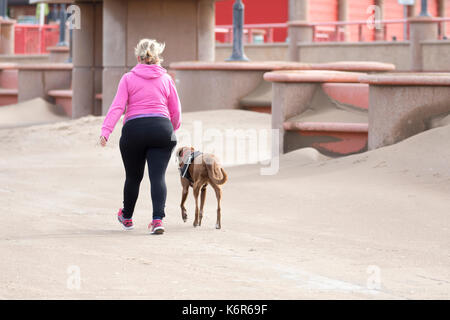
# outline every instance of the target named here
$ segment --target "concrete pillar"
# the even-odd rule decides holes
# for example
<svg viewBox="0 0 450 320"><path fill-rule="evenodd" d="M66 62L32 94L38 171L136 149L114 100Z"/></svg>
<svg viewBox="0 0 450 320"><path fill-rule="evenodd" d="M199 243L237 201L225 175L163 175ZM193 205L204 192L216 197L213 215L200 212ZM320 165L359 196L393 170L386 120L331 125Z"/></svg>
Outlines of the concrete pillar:
<svg viewBox="0 0 450 320"><path fill-rule="evenodd" d="M384 0L375 0L374 4L378 7L377 10L380 10L376 13L375 18L376 19L383 20L384 18ZM381 25L381 28L377 28L378 24L376 23L375 22L374 37L376 41L383 41L384 39L384 34L386 26Z"/></svg>
<svg viewBox="0 0 450 320"><path fill-rule="evenodd" d="M82 13L81 28L73 30L73 59L72 88L73 92L72 103L72 117L76 118L92 114L94 113L96 83L95 78L96 64L101 62L96 61L96 56L98 56L99 44L102 41L96 37L97 31L102 20L98 14L99 10L95 9L102 4L96 2L90 3L77 1L76 3L80 8Z"/></svg>
<svg viewBox="0 0 450 320"><path fill-rule="evenodd" d="M10 55L14 54L14 32L15 20L4 20L4 19L0 17L0 54L10 54Z"/></svg>
<svg viewBox="0 0 450 320"><path fill-rule="evenodd" d="M338 20L341 21L348 21L349 13L348 0L338 0ZM343 26L341 27L344 33L342 41L348 41L349 37L348 28L347 26Z"/></svg>
<svg viewBox="0 0 450 320"><path fill-rule="evenodd" d="M102 115L107 113L114 98L120 79L127 70L126 66L127 58L127 25L128 5L127 1L117 0L105 0L103 4L103 62L102 97Z"/></svg>
<svg viewBox="0 0 450 320"><path fill-rule="evenodd" d="M410 55L411 71L415 71L418 72L423 71L423 62L422 47L421 42L425 40L436 40L438 35L437 29L437 23L433 22L431 17L421 16L416 16L418 17L409 18L410 28Z"/></svg>
<svg viewBox="0 0 450 320"><path fill-rule="evenodd" d="M309 0L289 0L289 13L288 32L289 38L288 59L291 61L299 61L300 57L298 46L298 42L313 42L313 28L308 23Z"/></svg>
<svg viewBox="0 0 450 320"><path fill-rule="evenodd" d="M309 15L309 0L289 0L289 21L294 21L298 20L303 21L308 21Z"/></svg>
<svg viewBox="0 0 450 320"><path fill-rule="evenodd" d="M198 40L197 43L197 56L199 61L208 61L212 62L215 61L215 0L198 0L198 10L197 15L198 19L197 28L198 26L197 35Z"/></svg>

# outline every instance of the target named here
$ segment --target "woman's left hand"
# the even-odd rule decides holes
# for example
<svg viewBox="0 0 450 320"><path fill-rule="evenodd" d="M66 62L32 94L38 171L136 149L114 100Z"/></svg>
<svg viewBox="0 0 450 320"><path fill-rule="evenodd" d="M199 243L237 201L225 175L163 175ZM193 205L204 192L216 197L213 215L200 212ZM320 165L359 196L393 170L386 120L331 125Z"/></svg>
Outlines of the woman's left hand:
<svg viewBox="0 0 450 320"><path fill-rule="evenodd" d="M100 145L103 147L105 147L107 142L107 139L103 136L101 136L100 139Z"/></svg>

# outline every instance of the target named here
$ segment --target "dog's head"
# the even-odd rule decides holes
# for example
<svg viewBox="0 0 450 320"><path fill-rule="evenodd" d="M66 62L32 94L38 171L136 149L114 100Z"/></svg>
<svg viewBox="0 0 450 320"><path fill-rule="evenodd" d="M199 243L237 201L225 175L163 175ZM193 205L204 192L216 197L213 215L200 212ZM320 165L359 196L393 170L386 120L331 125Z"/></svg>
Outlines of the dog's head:
<svg viewBox="0 0 450 320"><path fill-rule="evenodd" d="M187 159L186 159L189 155L195 151L196 150L192 147L188 147L184 146L177 149L176 154L177 160L179 164L180 168L185 162L186 164Z"/></svg>

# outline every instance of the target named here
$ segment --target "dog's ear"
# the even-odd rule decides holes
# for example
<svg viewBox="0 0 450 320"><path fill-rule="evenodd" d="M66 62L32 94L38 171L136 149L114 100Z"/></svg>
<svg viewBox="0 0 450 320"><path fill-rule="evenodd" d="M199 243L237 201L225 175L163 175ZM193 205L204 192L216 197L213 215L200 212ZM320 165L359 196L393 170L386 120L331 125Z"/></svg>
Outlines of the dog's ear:
<svg viewBox="0 0 450 320"><path fill-rule="evenodd" d="M190 147L190 149L193 153L195 151L194 147Z"/></svg>

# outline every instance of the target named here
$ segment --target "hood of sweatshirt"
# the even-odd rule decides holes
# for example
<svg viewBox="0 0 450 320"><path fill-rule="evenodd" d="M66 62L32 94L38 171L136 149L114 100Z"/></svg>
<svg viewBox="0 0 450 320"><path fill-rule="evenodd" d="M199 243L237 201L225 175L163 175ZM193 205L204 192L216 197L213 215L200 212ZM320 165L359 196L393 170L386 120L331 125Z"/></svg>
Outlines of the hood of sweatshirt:
<svg viewBox="0 0 450 320"><path fill-rule="evenodd" d="M134 74L144 79L149 79L161 77L163 75L168 72L163 67L156 65L138 64L130 71Z"/></svg>

